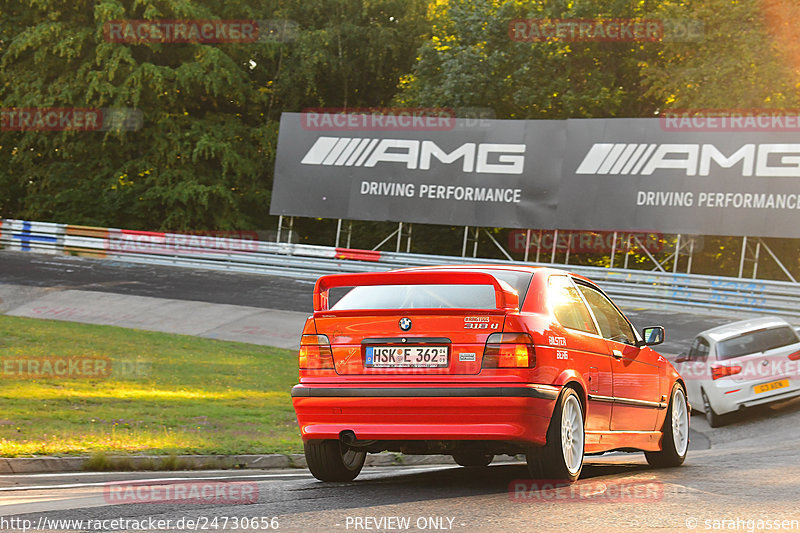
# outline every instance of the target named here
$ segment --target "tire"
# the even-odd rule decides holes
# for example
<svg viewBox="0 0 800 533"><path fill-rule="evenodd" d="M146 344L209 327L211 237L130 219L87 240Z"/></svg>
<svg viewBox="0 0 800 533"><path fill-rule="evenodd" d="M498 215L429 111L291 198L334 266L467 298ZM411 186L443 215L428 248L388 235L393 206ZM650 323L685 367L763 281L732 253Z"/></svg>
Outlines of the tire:
<svg viewBox="0 0 800 533"><path fill-rule="evenodd" d="M366 452L349 449L338 440L330 439L328 440L313 440L304 442L304 449L307 466L314 477L322 481L331 482L351 481L357 477L365 463Z"/></svg>
<svg viewBox="0 0 800 533"><path fill-rule="evenodd" d="M453 456L454 461L459 465L465 467L487 467L493 460L494 456L490 454L483 454L476 452L466 451L468 452L462 452L454 453Z"/></svg>
<svg viewBox="0 0 800 533"><path fill-rule="evenodd" d="M704 390L701 389L701 394L706 418L710 426L714 428L724 425L723 417L715 412L711 406L710 402Z"/></svg>
<svg viewBox="0 0 800 533"><path fill-rule="evenodd" d="M529 450L527 457L528 467L532 477L552 480L575 481L579 478L583 464L585 440L584 425L584 416L581 403L576 392L570 388L566 388L562 393L554 410L547 436L547 444L543 447Z"/></svg>
<svg viewBox="0 0 800 533"><path fill-rule="evenodd" d="M656 467L675 467L680 465L684 462L688 449L689 414L685 392L684 388L678 383L673 388L663 428L662 450L657 452L645 452L645 457L650 465Z"/></svg>

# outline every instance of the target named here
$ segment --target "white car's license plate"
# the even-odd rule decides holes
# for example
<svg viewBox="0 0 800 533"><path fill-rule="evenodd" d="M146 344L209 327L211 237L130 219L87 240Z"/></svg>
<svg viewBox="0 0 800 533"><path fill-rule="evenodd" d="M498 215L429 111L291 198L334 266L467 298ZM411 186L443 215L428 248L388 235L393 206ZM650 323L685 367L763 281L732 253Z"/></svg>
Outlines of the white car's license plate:
<svg viewBox="0 0 800 533"><path fill-rule="evenodd" d="M789 379L784 379L782 380L778 380L754 386L754 390L755 394L760 394L768 392L789 386Z"/></svg>
<svg viewBox="0 0 800 533"><path fill-rule="evenodd" d="M367 346L365 354L365 366L372 368L435 368L446 367L448 362L448 346Z"/></svg>

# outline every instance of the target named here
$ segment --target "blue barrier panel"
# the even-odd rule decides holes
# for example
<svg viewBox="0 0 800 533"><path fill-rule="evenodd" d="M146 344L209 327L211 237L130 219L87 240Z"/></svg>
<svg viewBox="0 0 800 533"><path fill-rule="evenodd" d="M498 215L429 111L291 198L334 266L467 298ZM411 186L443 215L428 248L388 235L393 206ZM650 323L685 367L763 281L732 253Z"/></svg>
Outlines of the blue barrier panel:
<svg viewBox="0 0 800 533"><path fill-rule="evenodd" d="M31 233L31 222L24 221L22 225L22 231L19 233L13 233L12 238L20 241L20 248L24 251L31 251L30 243L35 242L48 243L57 244L57 237L46 236L42 235L35 235Z"/></svg>

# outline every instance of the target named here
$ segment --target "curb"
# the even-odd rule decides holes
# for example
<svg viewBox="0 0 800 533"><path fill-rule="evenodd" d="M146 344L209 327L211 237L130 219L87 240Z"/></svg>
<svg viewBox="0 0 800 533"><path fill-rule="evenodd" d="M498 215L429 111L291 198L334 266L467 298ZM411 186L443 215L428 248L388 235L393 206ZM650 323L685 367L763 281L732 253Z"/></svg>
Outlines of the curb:
<svg viewBox="0 0 800 533"><path fill-rule="evenodd" d="M95 457L62 457L48 456L25 458L0 458L0 474L60 473L65 472L100 471L196 470L227 469L273 469L306 468L305 456L301 454L268 454L264 455L240 455L220 456L198 455L158 456L112 456L99 458ZM456 464L450 455L415 455L409 456L392 453L367 454L365 466L410 466L440 464Z"/></svg>

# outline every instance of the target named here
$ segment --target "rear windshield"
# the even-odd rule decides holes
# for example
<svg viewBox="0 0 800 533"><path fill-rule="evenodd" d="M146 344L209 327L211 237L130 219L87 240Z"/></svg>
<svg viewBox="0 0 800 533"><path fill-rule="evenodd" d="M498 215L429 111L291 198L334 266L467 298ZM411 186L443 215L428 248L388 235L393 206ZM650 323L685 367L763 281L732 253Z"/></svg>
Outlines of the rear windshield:
<svg viewBox="0 0 800 533"><path fill-rule="evenodd" d="M718 360L725 360L750 354L764 352L773 349L793 344L800 342L796 333L791 327L785 326L781 326L747 333L739 336L721 341L716 346Z"/></svg>
<svg viewBox="0 0 800 533"><path fill-rule="evenodd" d="M450 308L496 309L496 303L494 287L490 285L435 284L431 285L401 285L365 286L353 288L331 307L332 310L378 309ZM480 270L510 284L519 294L520 306L523 301L532 277L532 273L512 271Z"/></svg>

